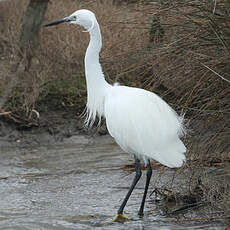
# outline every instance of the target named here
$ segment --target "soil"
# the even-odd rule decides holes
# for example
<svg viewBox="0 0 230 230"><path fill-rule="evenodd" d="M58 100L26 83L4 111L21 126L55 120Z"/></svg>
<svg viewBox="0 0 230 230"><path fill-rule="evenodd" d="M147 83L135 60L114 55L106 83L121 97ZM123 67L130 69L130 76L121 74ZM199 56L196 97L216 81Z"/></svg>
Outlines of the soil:
<svg viewBox="0 0 230 230"><path fill-rule="evenodd" d="M3 116L0 117L0 146L5 147L25 147L33 145L37 146L42 145L53 145L56 143L64 143L71 142L72 137L80 134L82 135L86 135L90 134L84 126L84 119L81 115L83 110L82 107L70 107L68 108L60 106L55 109L48 105L42 105L37 109L32 112L30 118L25 118L25 116L19 113L12 114ZM93 133L95 130L89 132Z"/></svg>

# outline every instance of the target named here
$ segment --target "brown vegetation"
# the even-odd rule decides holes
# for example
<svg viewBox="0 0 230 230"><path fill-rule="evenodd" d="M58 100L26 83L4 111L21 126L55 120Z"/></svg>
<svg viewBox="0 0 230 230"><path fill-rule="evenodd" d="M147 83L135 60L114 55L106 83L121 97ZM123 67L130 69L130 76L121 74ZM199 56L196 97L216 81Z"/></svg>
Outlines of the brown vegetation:
<svg viewBox="0 0 230 230"><path fill-rule="evenodd" d="M65 16L80 8L87 8L95 12L100 23L103 37L103 49L101 55L101 61L106 76L109 82L118 81L122 84L144 88L159 94L179 112L184 111L188 122L190 139L187 144L189 150L187 167L193 172L195 167L197 171L194 178L201 178L205 194L202 198L209 201L218 200L226 207L230 207L229 191L230 181L230 174L226 175L224 185L218 182L213 184L207 175L208 168L229 165L230 159L230 68L230 4L225 1L207 1L136 1L130 5L127 0L123 5L112 1L66 1L51 1L46 14L45 21L46 22ZM83 63L85 50L88 42L88 33L81 33L82 29L75 26L60 25L54 28L42 28L40 32L40 43L32 59L30 71L25 73L9 96L8 101L4 108L5 111L26 111L25 116L33 109L38 107L38 103L47 98L58 97L62 106L82 105L85 101L86 94ZM28 4L27 0L15 1L1 2L0 13L1 20L0 43L1 58L0 67L0 92L3 93L8 87L9 78L14 76L14 65L17 60L19 34L22 17ZM219 164L212 164L213 160Z"/></svg>

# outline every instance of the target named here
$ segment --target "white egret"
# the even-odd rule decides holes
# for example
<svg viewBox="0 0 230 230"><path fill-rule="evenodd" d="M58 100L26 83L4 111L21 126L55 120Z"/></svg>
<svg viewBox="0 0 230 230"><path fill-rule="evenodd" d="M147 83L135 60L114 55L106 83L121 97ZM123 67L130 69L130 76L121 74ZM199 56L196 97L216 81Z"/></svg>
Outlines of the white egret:
<svg viewBox="0 0 230 230"><path fill-rule="evenodd" d="M114 219L115 221L121 218L128 218L123 215L123 211L128 200L141 175L140 161L142 158L147 166L147 178L144 193L138 214L143 215L144 206L148 188L152 172L150 160L155 160L166 166L172 168L182 166L185 160L185 156L186 148L180 139L184 134L183 121L183 117L178 116L174 110L162 99L154 93L143 89L117 85L112 85L108 84L103 73L99 60L99 54L102 46L102 42L100 28L94 13L88 10L83 9L75 12L69 16L45 25L46 26L53 26L64 22L72 24L76 24L82 26L90 35L90 41L85 56L85 72L87 87L87 113L86 124L91 126L94 122L97 115L100 121L102 116L105 118L107 127L110 134L125 152L129 153L134 156L135 160L136 174L131 186Z"/></svg>

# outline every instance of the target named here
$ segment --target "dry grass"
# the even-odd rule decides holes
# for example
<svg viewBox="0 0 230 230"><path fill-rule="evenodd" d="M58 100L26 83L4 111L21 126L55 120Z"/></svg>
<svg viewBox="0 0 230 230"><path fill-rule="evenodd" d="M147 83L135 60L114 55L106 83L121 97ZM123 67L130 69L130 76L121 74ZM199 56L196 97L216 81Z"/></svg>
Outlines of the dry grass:
<svg viewBox="0 0 230 230"><path fill-rule="evenodd" d="M67 15L76 9L87 8L95 12L100 23L103 37L103 49L101 55L101 60L105 74L109 82L119 81L123 84L141 87L158 93L172 105L179 113L183 110L189 123L188 160L187 168L192 171L199 167L199 175L195 175L194 178L203 177L205 194L208 200L214 200L218 191L213 188L212 181L206 176L207 168L219 166L207 163L216 158L223 167L229 165L230 151L230 128L229 124L230 112L230 39L230 4L226 1L217 1L216 8L213 1L138 1L134 4L113 5L112 1L78 1L67 0L63 1L52 1L46 14L45 23ZM28 112L36 107L36 103L47 95L59 96L62 103L70 105L84 103L86 95L83 60L89 37L87 33L81 33L82 29L72 26L61 25L53 28L42 28L40 34L40 44L33 58L30 71L26 72L11 94L5 109L12 111L22 109ZM17 43L19 35L21 22L28 0L13 0L1 3L0 14L4 25L0 32L1 51L0 93L6 88L9 80L13 75L14 71L13 65L17 60L18 47ZM229 193L225 187L222 198L223 203L230 204ZM230 183L229 176L225 184L227 188Z"/></svg>
<svg viewBox="0 0 230 230"><path fill-rule="evenodd" d="M85 99L86 93L85 89L84 68L83 60L89 37L87 33L82 33L82 28L71 26L62 25L55 28L42 28L40 34L40 44L32 60L30 71L25 73L9 99L8 109L13 110L21 108L27 111L31 110L36 102L38 100L50 93L56 94L60 94L67 97L71 97L71 103L79 102L79 98L83 97ZM121 24L111 23L119 18L126 21L131 17L135 17L134 13L127 12L126 8L118 8L111 3L113 2L100 3L93 1L76 2L68 1L55 3L49 5L45 20L47 22L72 13L73 9L88 8L94 11L98 16L100 22L103 35L104 45L101 55L102 62L105 67L105 72L112 83L116 78L110 79L110 75L116 76L118 72L122 72L122 62L115 62L111 57L120 57L132 47L137 47L140 42L136 38L138 35L138 31L134 31ZM11 74L13 68L13 64L17 62L18 45L17 43L20 32L20 28L23 14L29 1L24 0L19 2L15 1L3 2L2 17L9 20L5 20L4 29L1 34L0 38L5 38L7 50L3 53L2 72L1 76L2 84L1 91L6 87L10 77L12 78ZM5 13L10 11L10 15ZM130 40L126 40L129 35Z"/></svg>

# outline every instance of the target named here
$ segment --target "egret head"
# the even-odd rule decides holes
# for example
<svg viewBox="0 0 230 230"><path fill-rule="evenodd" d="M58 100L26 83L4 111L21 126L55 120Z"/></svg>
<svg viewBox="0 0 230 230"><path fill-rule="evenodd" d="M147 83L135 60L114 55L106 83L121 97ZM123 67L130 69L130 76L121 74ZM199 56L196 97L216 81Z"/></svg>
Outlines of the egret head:
<svg viewBox="0 0 230 230"><path fill-rule="evenodd" d="M81 26L85 28L88 32L92 30L94 26L96 19L95 14L88 10L82 9L76 11L69 16L66 17L55 21L47 24L43 26L51 26L59 24L65 22L71 24L76 24Z"/></svg>

